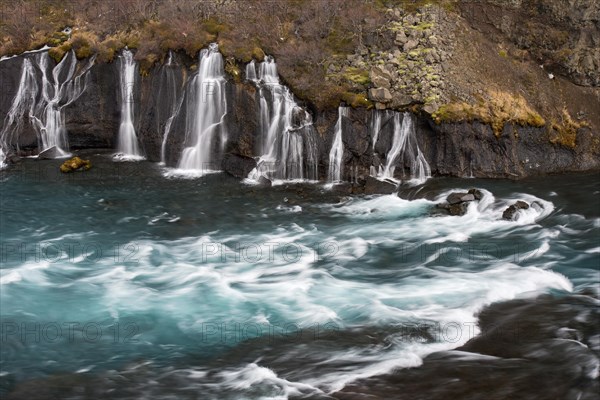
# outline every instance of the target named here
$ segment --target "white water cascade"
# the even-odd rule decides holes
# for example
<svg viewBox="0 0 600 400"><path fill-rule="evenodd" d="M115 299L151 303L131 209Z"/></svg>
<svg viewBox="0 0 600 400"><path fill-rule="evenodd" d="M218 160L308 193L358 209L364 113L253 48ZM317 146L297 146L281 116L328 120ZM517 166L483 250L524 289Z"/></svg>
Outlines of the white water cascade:
<svg viewBox="0 0 600 400"><path fill-rule="evenodd" d="M36 104L36 99L38 91L38 86L33 65L30 59L26 58L23 61L21 76L18 87L10 109L5 117L3 127L0 136L0 169L6 166L6 158L11 149L12 142L18 151L19 148L18 140L18 134L22 131L24 117L28 117L33 114Z"/></svg>
<svg viewBox="0 0 600 400"><path fill-rule="evenodd" d="M169 112L169 116L166 120L163 132L163 138L161 146L161 164L166 165L166 151L167 143L170 131L175 118L179 113L185 97L183 93L179 93L180 86L177 81L175 71L178 66L174 61L172 52L170 51L166 64L162 67L161 78L164 78L164 84L166 93L159 93L158 100L160 101L164 101L163 97L166 96L166 100L170 106L168 112ZM158 107L159 111L162 108Z"/></svg>
<svg viewBox="0 0 600 400"><path fill-rule="evenodd" d="M246 68L246 77L250 80L255 77L255 83L259 89L260 107L260 149L261 155L257 167L249 175L249 179L257 179L262 175L269 178L289 180L304 179L317 180L317 151L314 128L312 124L312 116L298 105L288 87L281 84L278 76L276 64L272 57L268 56L259 64L258 75L253 70L255 65L252 61Z"/></svg>
<svg viewBox="0 0 600 400"><path fill-rule="evenodd" d="M135 99L134 95L137 64L134 60L132 52L125 48L120 57L120 66L119 64L120 78L121 108L121 120L118 135L118 142L116 158L126 160L135 160L144 159L140 149L134 125L134 111Z"/></svg>
<svg viewBox="0 0 600 400"><path fill-rule="evenodd" d="M196 172L204 173L219 170L220 166L215 164L212 156L218 145L223 150L228 137L223 123L227 110L223 59L218 50L218 45L213 43L208 48L201 51L200 56L200 65L197 73L190 85L190 92L188 97L186 123L186 142L189 146L184 148L178 166L181 170L192 170Z"/></svg>
<svg viewBox="0 0 600 400"><path fill-rule="evenodd" d="M78 65L74 52L68 52L54 68L50 69L50 59L47 51L41 51L32 56L24 58L20 80L11 107L6 115L0 135L0 166L4 166L6 157L13 147L19 150L18 137L24 127L24 121L29 122L37 134L40 151L52 149L52 157L65 157L69 155L65 123L65 114L64 109L78 99L85 90L90 69L94 62L95 56L89 59L87 63L78 69Z"/></svg>
<svg viewBox="0 0 600 400"><path fill-rule="evenodd" d="M386 110L374 110L372 115L371 124L370 128L372 133L372 148L375 149L380 133L389 120L393 118L393 112Z"/></svg>
<svg viewBox="0 0 600 400"><path fill-rule="evenodd" d="M258 80L256 70L256 64L254 60L251 60L246 66L245 71L246 79L249 81L256 83Z"/></svg>
<svg viewBox="0 0 600 400"><path fill-rule="evenodd" d="M378 173L378 178L385 179L394 179L394 174L396 166L400 165L403 167L408 165L410 172L409 180L416 183L421 183L427 180L431 175L430 168L419 147L417 141L413 118L410 113L404 113L402 119L400 113L394 113L394 128L392 146L386 157L386 166Z"/></svg>
<svg viewBox="0 0 600 400"><path fill-rule="evenodd" d="M329 155L329 162L328 181L332 183L341 181L343 169L342 163L344 148L342 138L343 118L348 116L349 108L340 106L338 109L338 119L335 128L334 137Z"/></svg>

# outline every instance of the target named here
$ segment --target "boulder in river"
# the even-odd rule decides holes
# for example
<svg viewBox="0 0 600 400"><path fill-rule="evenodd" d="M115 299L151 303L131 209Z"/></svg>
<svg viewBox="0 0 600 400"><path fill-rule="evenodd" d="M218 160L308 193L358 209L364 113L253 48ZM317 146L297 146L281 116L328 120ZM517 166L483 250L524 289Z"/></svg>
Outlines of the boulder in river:
<svg viewBox="0 0 600 400"><path fill-rule="evenodd" d="M507 208L503 213L502 218L506 220L514 220L514 218L517 212L522 209L527 209L530 207L529 204L523 201L520 200L515 203Z"/></svg>
<svg viewBox="0 0 600 400"><path fill-rule="evenodd" d="M80 171L89 170L92 166L90 160L84 160L77 156L72 158L65 161L60 167L60 171L64 173L68 173L76 171Z"/></svg>
<svg viewBox="0 0 600 400"><path fill-rule="evenodd" d="M473 188L469 190L468 193L473 195L475 199L476 200L480 201L483 197L483 194L479 189Z"/></svg>
<svg viewBox="0 0 600 400"><path fill-rule="evenodd" d="M60 157L62 154L59 149L55 146L53 146L39 153L38 158L39 159L54 159Z"/></svg>
<svg viewBox="0 0 600 400"><path fill-rule="evenodd" d="M447 200L448 204L452 205L453 204L457 204L463 202L468 202L473 201L475 200L475 196L470 193L454 192L448 196L446 200Z"/></svg>
<svg viewBox="0 0 600 400"><path fill-rule="evenodd" d="M397 191L398 186L395 182L387 180L379 180L371 176L367 176L366 179L364 193L367 194L391 194Z"/></svg>
<svg viewBox="0 0 600 400"><path fill-rule="evenodd" d="M266 176L261 175L258 179L258 183L260 187L271 187L272 185L272 181L265 177Z"/></svg>
<svg viewBox="0 0 600 400"><path fill-rule="evenodd" d="M447 196L446 202L438 204L436 208L444 210L450 215L455 216L460 216L465 215L468 209L468 205L472 202L482 200L483 194L480 190L476 189L471 189L467 192L454 192Z"/></svg>
<svg viewBox="0 0 600 400"><path fill-rule="evenodd" d="M227 173L237 178L243 179L247 177L250 172L255 168L257 164L254 158L232 153L228 153L224 155L222 162L222 169Z"/></svg>

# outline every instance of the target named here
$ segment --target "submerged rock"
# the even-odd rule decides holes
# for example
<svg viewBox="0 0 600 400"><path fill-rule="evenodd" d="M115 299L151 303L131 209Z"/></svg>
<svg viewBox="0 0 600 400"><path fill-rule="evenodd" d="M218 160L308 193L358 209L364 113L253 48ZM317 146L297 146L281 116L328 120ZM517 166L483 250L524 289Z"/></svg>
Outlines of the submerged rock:
<svg viewBox="0 0 600 400"><path fill-rule="evenodd" d="M475 200L475 196L473 194L467 193L454 192L449 195L446 200L447 200L448 204L452 205L453 204L457 204L463 202L468 202L473 201Z"/></svg>
<svg viewBox="0 0 600 400"><path fill-rule="evenodd" d="M92 166L90 160L84 160L77 156L65 161L60 167L60 171L64 173L68 173L72 172L77 171L89 170Z"/></svg>
<svg viewBox="0 0 600 400"><path fill-rule="evenodd" d="M449 205L447 209L450 215L456 216L460 216L465 215L468 209L468 202L460 202L462 203L453 204Z"/></svg>
<svg viewBox="0 0 600 400"><path fill-rule="evenodd" d="M503 213L502 218L506 220L514 220L514 217L519 210L523 209L527 209L530 207L528 203L519 200L515 203L507 208Z"/></svg>
<svg viewBox="0 0 600 400"><path fill-rule="evenodd" d="M273 182L264 176L262 174L258 179L258 183L260 187L271 187Z"/></svg>
<svg viewBox="0 0 600 400"><path fill-rule="evenodd" d="M250 172L255 168L257 164L254 158L232 153L227 153L223 158L221 165L223 170L227 173L237 178L243 179L247 177Z"/></svg>
<svg viewBox="0 0 600 400"><path fill-rule="evenodd" d="M445 210L449 215L456 216L460 216L465 215L468 209L469 204L474 201L478 201L482 199L483 194L480 190L476 189L470 189L467 193L463 192L454 192L447 196L445 203L436 204L437 209Z"/></svg>
<svg viewBox="0 0 600 400"><path fill-rule="evenodd" d="M481 200L483 197L483 193L478 189L473 188L468 191L468 193L473 195L476 201L477 200Z"/></svg>
<svg viewBox="0 0 600 400"><path fill-rule="evenodd" d="M379 180L370 176L367 176L366 179L364 193L367 194L391 194L397 191L398 185L394 182L387 180Z"/></svg>
<svg viewBox="0 0 600 400"><path fill-rule="evenodd" d="M53 146L39 153L38 158L39 159L54 159L59 157L62 155L61 153L56 146Z"/></svg>
<svg viewBox="0 0 600 400"><path fill-rule="evenodd" d="M21 159L17 154L13 153L6 155L6 157L5 162L8 164L15 164L20 162L21 160Z"/></svg>

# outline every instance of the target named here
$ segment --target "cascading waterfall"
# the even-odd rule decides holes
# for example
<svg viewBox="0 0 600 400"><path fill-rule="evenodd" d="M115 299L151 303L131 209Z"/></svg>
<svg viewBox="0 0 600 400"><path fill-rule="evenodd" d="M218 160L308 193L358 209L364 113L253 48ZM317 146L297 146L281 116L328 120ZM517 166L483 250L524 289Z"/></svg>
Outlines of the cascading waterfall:
<svg viewBox="0 0 600 400"><path fill-rule="evenodd" d="M328 181L333 183L341 181L343 169L342 163L344 148L342 138L343 117L348 117L349 108L340 106L338 109L338 119L335 128L334 137L329 155L329 162Z"/></svg>
<svg viewBox="0 0 600 400"><path fill-rule="evenodd" d="M246 66L245 72L246 78L249 81L253 82L257 82L258 80L256 72L256 64L254 60L251 60Z"/></svg>
<svg viewBox="0 0 600 400"><path fill-rule="evenodd" d="M37 134L41 152L53 148L53 156L58 157L68 156L68 143L66 133L64 109L78 99L85 90L90 69L95 60L95 56L89 59L87 63L77 72L77 61L73 50L66 54L63 58L52 70L49 77L50 59L47 51L37 52L33 57L27 57L23 59L21 78L11 107L5 119L3 128L0 134L0 146L2 150L0 157L0 163L4 165L4 159L14 145L18 150L18 136L23 127L23 120L28 119ZM35 67L41 72L41 81L39 86Z"/></svg>
<svg viewBox="0 0 600 400"><path fill-rule="evenodd" d="M134 61L132 52L125 48L120 57L120 82L121 104L121 120L119 128L118 139L117 153L116 157L122 159L142 159L143 157L139 145L134 125L134 94L137 63Z"/></svg>
<svg viewBox="0 0 600 400"><path fill-rule="evenodd" d="M401 121L400 113L394 113L394 132L392 146L386 157L386 164L384 168L378 176L380 178L394 179L394 173L397 165L403 166L408 165L410 169L410 175L409 179L418 182L423 182L430 177L431 173L429 165L421 152L416 139L416 133L412 115L409 113L404 113Z"/></svg>
<svg viewBox="0 0 600 400"><path fill-rule="evenodd" d="M6 166L6 158L11 149L11 144L14 142L18 151L19 147L16 137L22 129L24 117L32 116L35 109L38 90L37 82L33 65L30 59L26 58L23 61L21 76L17 90L11 106L5 118L3 128L0 134L0 169Z"/></svg>
<svg viewBox="0 0 600 400"><path fill-rule="evenodd" d="M161 146L161 164L166 165L166 150L167 142L172 125L175 118L179 113L185 97L184 94L179 94L178 85L174 69L177 65L173 60L173 55L170 51L167 62L163 67L163 71L165 77L165 82L167 93L167 101L171 106L169 109L169 116L166 121L163 132L163 138ZM162 101L162 96L159 96L159 101Z"/></svg>
<svg viewBox="0 0 600 400"><path fill-rule="evenodd" d="M373 110L370 127L372 134L372 148L375 149L381 131L388 121L393 118L394 113L390 111L386 110Z"/></svg>
<svg viewBox="0 0 600 400"><path fill-rule="evenodd" d="M260 113L260 150L262 155L259 160L257 168L250 173L249 178L256 179L262 175L270 178L290 180L299 179L317 180L317 151L314 128L310 114L297 105L292 94L288 88L280 83L275 62L272 57L268 56L260 63L257 78L254 82L259 87ZM246 68L246 76L250 81L252 76L256 76L255 65L252 61Z"/></svg>
<svg viewBox="0 0 600 400"><path fill-rule="evenodd" d="M200 66L197 74L193 79L190 86L190 94L188 98L186 128L186 140L191 146L184 148L178 167L183 170L194 170L202 173L219 170L220 166L216 165L212 155L219 144L222 152L227 140L227 133L223 124L227 109L223 59L218 50L218 45L214 43L200 52Z"/></svg>

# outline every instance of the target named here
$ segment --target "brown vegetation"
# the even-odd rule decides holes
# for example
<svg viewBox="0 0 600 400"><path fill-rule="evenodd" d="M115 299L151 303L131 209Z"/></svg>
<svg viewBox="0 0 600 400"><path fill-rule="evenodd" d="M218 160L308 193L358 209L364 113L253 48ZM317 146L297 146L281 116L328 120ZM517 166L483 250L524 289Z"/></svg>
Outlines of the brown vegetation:
<svg viewBox="0 0 600 400"><path fill-rule="evenodd" d="M483 99L476 104L469 104L462 102L455 102L447 104L441 107L433 116L437 123L444 122L453 122L478 120L491 126L496 136L500 136L506 123L514 123L523 126L528 126L541 127L545 125L545 121L527 102L522 96L499 91L491 91L485 101Z"/></svg>
<svg viewBox="0 0 600 400"><path fill-rule="evenodd" d="M368 2L361 0L289 0L275 1L253 0L242 1L222 0L207 1L171 0L147 0L101 1L75 0L64 2L45 0L16 0L0 24L0 55L10 55L46 45L52 47L50 54L57 62L72 48L79 59L98 53L98 62L111 62L118 51L126 46L137 49L135 57L139 61L141 74L148 73L154 64L164 58L169 50L182 51L195 58L199 51L213 41L217 41L223 54L239 63L253 59L262 60L265 52L277 57L280 74L298 95L321 106L333 104L344 97L360 103L368 84L359 73L351 73L347 82L326 82L326 62L338 56L353 53L363 39L385 21L386 1ZM230 59L228 69L233 72L239 70ZM66 27L73 28L70 36L61 32Z"/></svg>

